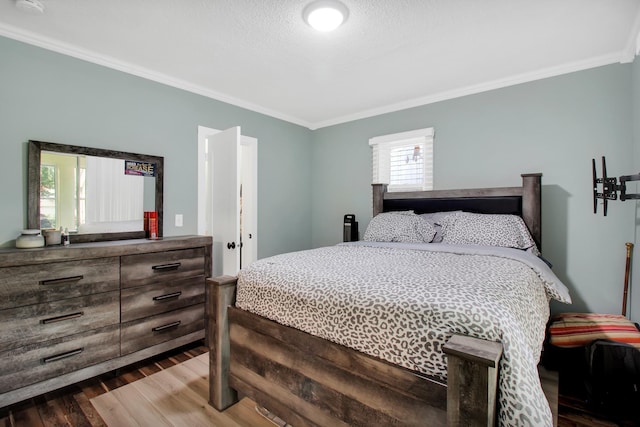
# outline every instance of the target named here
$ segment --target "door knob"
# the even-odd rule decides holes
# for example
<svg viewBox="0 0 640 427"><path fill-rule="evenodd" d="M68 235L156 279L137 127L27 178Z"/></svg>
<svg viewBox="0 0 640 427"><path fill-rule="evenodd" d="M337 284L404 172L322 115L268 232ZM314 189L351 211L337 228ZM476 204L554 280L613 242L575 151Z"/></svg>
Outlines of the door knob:
<svg viewBox="0 0 640 427"><path fill-rule="evenodd" d="M230 249L235 249L236 245L235 242L230 242L232 243L227 243L227 248Z"/></svg>

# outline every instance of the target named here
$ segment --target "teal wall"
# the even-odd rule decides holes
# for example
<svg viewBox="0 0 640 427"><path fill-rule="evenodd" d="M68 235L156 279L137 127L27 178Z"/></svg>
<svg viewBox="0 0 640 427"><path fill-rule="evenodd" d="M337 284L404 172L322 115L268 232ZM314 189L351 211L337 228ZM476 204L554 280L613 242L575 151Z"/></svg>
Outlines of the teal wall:
<svg viewBox="0 0 640 427"><path fill-rule="evenodd" d="M575 303L570 307L553 303L552 311L583 310L616 313L620 311L626 241L635 242L634 218L640 224L635 202L611 202L608 217L592 214L590 161L605 154L611 175L618 176L640 170L640 64L616 64L391 113L312 131L286 122L174 88L0 37L0 196L0 246L10 246L26 223L26 140L33 139L165 156L165 235L196 234L197 183L196 170L198 125L220 129L241 125L244 134L258 139L258 185L259 257L337 243L342 239L341 222L344 213L356 213L362 234L371 216L371 151L367 143L370 137L431 126L435 127L435 183L437 189L520 185L521 172L543 172L543 251L571 292ZM640 321L640 274L632 279L637 292L632 293L631 317ZM176 213L183 213L185 227L175 229L172 219ZM635 264L640 262L640 250L636 251Z"/></svg>
<svg viewBox="0 0 640 427"><path fill-rule="evenodd" d="M592 214L591 159L606 155L609 174L616 176L632 173L635 168L633 157L632 97L631 93L632 69L630 64L617 64L440 102L321 129L314 132L312 154L313 163L313 245L317 247L340 242L342 216L346 213L356 213L362 235L371 216L371 151L367 140L374 136L431 126L435 128L435 189L521 185L520 173L543 172L543 253L554 265L554 271L570 289L574 302L571 307L554 303L552 311L583 310L620 313L625 259L625 242L634 240L635 202L611 202L607 217ZM635 317L640 320L640 305L635 303Z"/></svg>
<svg viewBox="0 0 640 427"><path fill-rule="evenodd" d="M165 156L165 235L197 234L197 134L199 125L219 129L242 125L242 134L258 138L258 224L259 230L258 255L262 257L283 252L308 248L311 244L310 178L311 131L302 127L191 93L8 39L0 37L0 193L0 246L12 246L15 238L26 225L26 142L31 139ZM184 214L184 227L175 229L173 218L176 213Z"/></svg>

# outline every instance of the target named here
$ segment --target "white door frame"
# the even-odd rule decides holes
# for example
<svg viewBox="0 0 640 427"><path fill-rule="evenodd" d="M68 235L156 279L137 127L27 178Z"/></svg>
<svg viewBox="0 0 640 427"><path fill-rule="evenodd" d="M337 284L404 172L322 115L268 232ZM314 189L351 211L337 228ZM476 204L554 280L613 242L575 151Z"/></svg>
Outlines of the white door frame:
<svg viewBox="0 0 640 427"><path fill-rule="evenodd" d="M250 243L244 235L245 248L243 248L243 259L250 261L257 260L258 234L258 199L257 195L258 191L257 154L257 139L252 137L241 135L241 139L240 143L244 152L243 158L248 160L243 160L243 165L249 166L249 170L243 168L242 175L244 180L251 181L248 183L254 190L246 193L247 199L243 194L243 199L245 202L245 207L252 206L249 214L246 209L243 218L243 229L246 235L251 234ZM197 231L199 235L207 235L207 228L206 207L204 202L206 199L207 184L205 180L206 174L206 141L209 136L222 132L222 130L210 128L202 126L198 126L198 167L197 169L198 179ZM242 265L246 265L245 261Z"/></svg>

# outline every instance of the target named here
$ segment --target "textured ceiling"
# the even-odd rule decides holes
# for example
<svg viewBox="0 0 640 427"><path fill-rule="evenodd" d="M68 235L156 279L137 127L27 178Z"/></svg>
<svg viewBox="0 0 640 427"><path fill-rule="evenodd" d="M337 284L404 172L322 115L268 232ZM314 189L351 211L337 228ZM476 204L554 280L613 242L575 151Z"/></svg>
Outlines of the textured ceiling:
<svg viewBox="0 0 640 427"><path fill-rule="evenodd" d="M634 59L640 25L640 0L342 0L350 12L347 22L333 33L318 33L302 22L302 10L312 0L44 0L45 15L28 15L15 8L15 0L0 0L0 34L181 88L313 128L559 74Z"/></svg>

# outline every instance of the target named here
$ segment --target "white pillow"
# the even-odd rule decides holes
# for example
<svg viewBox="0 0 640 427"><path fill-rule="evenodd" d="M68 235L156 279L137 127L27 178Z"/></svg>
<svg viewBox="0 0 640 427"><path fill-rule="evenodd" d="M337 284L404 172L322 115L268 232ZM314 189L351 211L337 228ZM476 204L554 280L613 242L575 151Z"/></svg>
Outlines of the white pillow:
<svg viewBox="0 0 640 427"><path fill-rule="evenodd" d="M372 218L362 239L366 241L389 242L422 243L427 243L431 242L436 233L435 228L427 221L426 221L412 211L403 211L399 212L391 212L381 213Z"/></svg>

